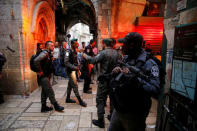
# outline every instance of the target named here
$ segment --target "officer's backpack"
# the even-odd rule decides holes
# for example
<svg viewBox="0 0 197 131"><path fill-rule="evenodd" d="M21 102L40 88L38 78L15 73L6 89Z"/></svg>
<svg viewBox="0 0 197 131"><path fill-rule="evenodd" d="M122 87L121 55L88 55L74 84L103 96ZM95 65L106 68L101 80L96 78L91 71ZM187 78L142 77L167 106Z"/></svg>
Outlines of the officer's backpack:
<svg viewBox="0 0 197 131"><path fill-rule="evenodd" d="M35 72L39 72L39 70L35 65L34 59L41 53L37 53L33 55L32 56L30 60L30 69Z"/></svg>

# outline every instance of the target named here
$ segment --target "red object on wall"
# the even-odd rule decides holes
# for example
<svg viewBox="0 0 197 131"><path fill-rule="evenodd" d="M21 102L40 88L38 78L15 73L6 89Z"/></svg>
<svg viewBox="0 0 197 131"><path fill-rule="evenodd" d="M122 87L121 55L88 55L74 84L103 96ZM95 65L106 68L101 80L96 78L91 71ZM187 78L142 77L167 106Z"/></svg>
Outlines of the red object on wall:
<svg viewBox="0 0 197 131"><path fill-rule="evenodd" d="M137 20L136 29L135 27L135 32L136 32L140 33L143 37L146 43L145 42L145 47L149 45L153 52L154 53L160 53L162 48L163 31L163 17L139 17Z"/></svg>

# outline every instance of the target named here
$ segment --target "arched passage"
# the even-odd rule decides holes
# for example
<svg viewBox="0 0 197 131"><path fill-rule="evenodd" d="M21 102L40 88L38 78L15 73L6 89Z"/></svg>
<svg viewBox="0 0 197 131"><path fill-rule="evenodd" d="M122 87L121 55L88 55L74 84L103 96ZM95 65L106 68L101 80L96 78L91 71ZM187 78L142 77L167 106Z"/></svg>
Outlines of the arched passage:
<svg viewBox="0 0 197 131"><path fill-rule="evenodd" d="M44 19L41 19L39 23L38 30L38 34L40 34L38 37L37 41L41 43L44 43L48 38L48 29L46 23Z"/></svg>
<svg viewBox="0 0 197 131"><path fill-rule="evenodd" d="M39 2L35 7L33 15L32 24L32 30L31 28L33 35L34 33L34 39L35 43L40 42L44 42L48 40L54 40L55 38L55 19L54 12L51 8L47 2Z"/></svg>
<svg viewBox="0 0 197 131"><path fill-rule="evenodd" d="M57 37L56 37L58 41L61 41L65 39L68 29L69 29L74 25L78 23L83 23L89 26L90 28L90 34L91 32L94 36L95 39L97 36L97 30L96 15L94 7L91 1L92 0L82 0L74 1L64 0L63 5L62 4L59 5L56 10L56 31ZM62 7L63 6L63 9Z"/></svg>
<svg viewBox="0 0 197 131"><path fill-rule="evenodd" d="M44 1L42 1L37 3L36 3L32 11L31 23L30 30L31 38L31 42L29 42L28 49L32 49L30 50L28 50L28 58L30 59L33 54L35 54L36 50L36 43L44 43L49 40L54 41L55 39L55 13L51 6L50 6L48 2ZM29 83L30 83L28 91L31 92L37 87L36 78L36 74L31 71L26 73L26 79L29 79ZM27 62L28 66L29 64L29 59ZM26 68L25 70L27 70Z"/></svg>

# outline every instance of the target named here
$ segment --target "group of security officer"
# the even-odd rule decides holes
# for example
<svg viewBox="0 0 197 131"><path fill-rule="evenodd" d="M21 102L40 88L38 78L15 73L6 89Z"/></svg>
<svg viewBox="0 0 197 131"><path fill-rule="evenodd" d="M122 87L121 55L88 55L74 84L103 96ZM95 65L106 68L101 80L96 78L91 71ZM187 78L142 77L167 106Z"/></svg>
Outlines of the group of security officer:
<svg viewBox="0 0 197 131"><path fill-rule="evenodd" d="M123 43L122 50L123 56L121 60L122 62L136 67L146 74L149 78L149 81L146 81L136 75L134 82L129 85L129 88L134 89L130 92L126 92L126 96L131 96L128 102L129 111L125 112L119 112L116 108L109 110L112 114L108 131L144 131L146 126L145 121L150 109L151 105L151 96L158 94L160 81L159 78L159 72L158 65L151 59L147 59L147 55L146 51L142 48L143 38L141 35L135 32L132 32L127 34L124 38L118 40L119 43ZM42 92L41 97L41 101L42 105L41 112L44 112L52 110L52 108L46 106L46 100L49 96L50 101L54 106L55 110L60 111L64 110L64 107L60 106L55 99L54 92L49 82L51 73L51 60L51 53L54 49L54 45L51 41L47 41L45 47L46 45L46 50L42 51L39 56L35 60L36 64L40 71L38 74L41 79ZM110 74L108 73L117 74L122 73L125 75L131 73L128 67L120 67L118 63L119 58L121 58L119 53L114 49L112 48L114 44L114 40L109 38L102 41L103 49L95 57L90 56L85 53L82 54L83 57L88 63L93 64L100 63L100 72L99 76L105 74ZM77 62L77 51L76 53L77 40L71 40L71 49L65 50L65 54L64 61L69 79L67 92L66 103L75 103L75 101L70 98L71 90L73 90L78 100L80 105L86 107L87 105L81 98L78 91L78 87L76 77L76 72L80 73L80 69ZM105 112L104 108L105 108L107 98L110 93L109 79L103 81L99 81L98 86L96 98L96 103L98 119L92 121L93 124L101 128L105 128L104 116ZM109 105L113 106L113 103Z"/></svg>
<svg viewBox="0 0 197 131"><path fill-rule="evenodd" d="M41 95L41 104L42 104L41 108L41 112L47 112L53 110L53 108L52 107L48 107L46 102L48 97L51 103L54 107L56 111L63 111L64 109L64 107L60 106L57 101L56 101L54 92L51 84L50 81L51 76L53 72L53 56L54 44L52 41L48 41L45 44L45 46L44 50L41 49L39 44L37 51L38 56L34 59L34 62L37 69L39 69L39 71L37 73L38 80L39 84L42 88ZM79 70L78 64L77 61L77 54L76 50L77 42L78 41L75 40L71 41L71 49L64 49L65 52L64 61L66 68L67 74L69 78L69 80L67 90L67 96L65 102L68 103L75 103L75 101L71 99L70 98L72 88L78 100L80 105L86 107L87 105L81 98L79 94L78 87L76 79L76 72L80 71Z"/></svg>
<svg viewBox="0 0 197 131"><path fill-rule="evenodd" d="M147 81L137 76L131 78L133 78L132 82L128 85L130 89L128 92L125 92L125 96L129 96L128 99L128 110L125 112L121 112L115 109L117 108L111 109L113 112L110 120L110 124L107 131L122 131L120 130L129 131L145 131L146 126L145 121L151 107L151 96L156 96L159 92L159 87L160 83L159 74L159 69L157 63L151 59L147 59L147 52L142 48L143 38L140 34L135 32L132 32L127 34L124 38L118 39L118 43L123 43L122 50L123 56L121 62L130 65L128 66L133 66L139 69L148 76L149 80ZM117 74L122 73L123 75L127 75L132 74L129 68L125 66L119 66L118 61L121 56L116 50L112 48L114 43L114 39L103 39L103 49L97 56L93 57L89 56L84 53L83 56L88 62L93 64L100 63L100 72L99 76L106 74ZM105 124L104 119L105 110L104 109L106 102L107 97L110 93L110 89L109 80L99 81L96 98L96 102L97 110L98 120L93 120L92 123L100 128L104 128ZM111 106L115 103L110 103Z"/></svg>

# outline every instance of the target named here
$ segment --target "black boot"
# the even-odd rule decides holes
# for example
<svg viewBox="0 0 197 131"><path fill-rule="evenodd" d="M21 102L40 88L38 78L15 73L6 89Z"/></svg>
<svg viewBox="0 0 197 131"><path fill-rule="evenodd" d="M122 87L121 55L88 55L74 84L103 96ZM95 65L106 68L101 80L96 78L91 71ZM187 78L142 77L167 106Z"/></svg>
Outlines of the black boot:
<svg viewBox="0 0 197 131"><path fill-rule="evenodd" d="M92 120L92 123L97 126L101 128L105 128L105 125L104 118L101 118L97 120Z"/></svg>
<svg viewBox="0 0 197 131"><path fill-rule="evenodd" d="M61 106L56 102L55 104L54 102L54 107L56 111L63 111L64 109L65 108Z"/></svg>
<svg viewBox="0 0 197 131"><path fill-rule="evenodd" d="M46 106L46 104L42 104L41 111L42 112L47 112L53 110L53 108L51 107Z"/></svg>
<svg viewBox="0 0 197 131"><path fill-rule="evenodd" d="M92 94L92 91L90 90L86 90L88 91L83 91L83 92L88 94Z"/></svg>
<svg viewBox="0 0 197 131"><path fill-rule="evenodd" d="M65 102L68 103L76 103L76 101L72 99L68 98L67 98Z"/></svg>
<svg viewBox="0 0 197 131"><path fill-rule="evenodd" d="M82 101L78 103L80 104L80 105L84 107L87 107L87 103L83 101Z"/></svg>
<svg viewBox="0 0 197 131"><path fill-rule="evenodd" d="M82 100L80 96L76 98L78 99L80 105L84 107L87 107L87 104Z"/></svg>

